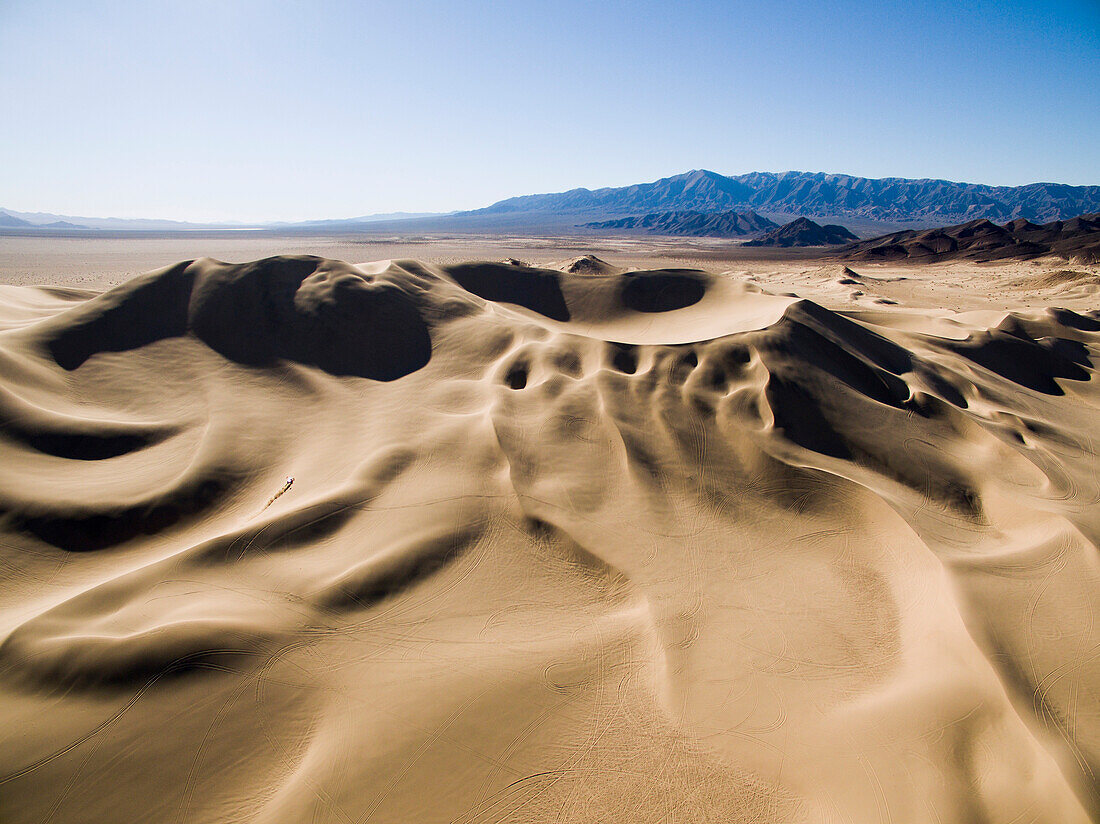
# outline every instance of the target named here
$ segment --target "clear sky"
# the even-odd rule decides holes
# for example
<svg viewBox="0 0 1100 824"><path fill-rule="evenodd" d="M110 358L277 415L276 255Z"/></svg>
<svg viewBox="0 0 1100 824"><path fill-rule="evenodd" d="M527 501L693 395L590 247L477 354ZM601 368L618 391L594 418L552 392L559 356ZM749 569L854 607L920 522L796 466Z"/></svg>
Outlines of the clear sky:
<svg viewBox="0 0 1100 824"><path fill-rule="evenodd" d="M871 176L931 177L1009 185L1040 181L1100 185L1100 0L877 2L873 0L653 1L588 0L284 2L217 0L66 2L58 0L0 0L0 207L81 215L246 221L340 217L391 211L442 211L478 207L510 195L642 182L700 167L728 174L795 169Z"/></svg>

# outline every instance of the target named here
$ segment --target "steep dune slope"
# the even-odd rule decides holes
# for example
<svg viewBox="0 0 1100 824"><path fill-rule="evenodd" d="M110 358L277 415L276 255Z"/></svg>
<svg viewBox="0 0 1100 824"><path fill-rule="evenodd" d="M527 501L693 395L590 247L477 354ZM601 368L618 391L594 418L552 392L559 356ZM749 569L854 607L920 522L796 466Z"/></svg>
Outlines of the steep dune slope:
<svg viewBox="0 0 1100 824"><path fill-rule="evenodd" d="M1097 352L1100 316L1065 310L950 319L950 338L776 294L738 279L691 270L569 273L508 264L433 266L405 260L360 264L290 256L234 266L206 259L161 269L103 294L9 289L0 308L0 708L0 818L6 822L691 821L762 822L1100 820L1100 665L1095 617L1100 603Z"/></svg>

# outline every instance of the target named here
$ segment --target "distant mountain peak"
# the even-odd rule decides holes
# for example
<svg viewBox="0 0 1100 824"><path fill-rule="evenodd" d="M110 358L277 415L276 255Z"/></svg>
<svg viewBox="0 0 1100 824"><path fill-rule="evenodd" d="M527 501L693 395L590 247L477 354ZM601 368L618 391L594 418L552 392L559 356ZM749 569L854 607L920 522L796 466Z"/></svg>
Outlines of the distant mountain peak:
<svg viewBox="0 0 1100 824"><path fill-rule="evenodd" d="M692 180L712 180L717 182L728 181L728 177L719 173L710 170L702 169L695 169L674 177L683 177Z"/></svg>

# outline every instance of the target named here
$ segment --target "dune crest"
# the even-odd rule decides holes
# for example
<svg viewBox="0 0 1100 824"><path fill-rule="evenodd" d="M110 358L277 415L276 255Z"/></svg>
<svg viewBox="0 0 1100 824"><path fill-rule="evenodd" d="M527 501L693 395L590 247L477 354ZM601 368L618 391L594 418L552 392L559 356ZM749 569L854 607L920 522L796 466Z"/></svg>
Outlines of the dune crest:
<svg viewBox="0 0 1100 824"><path fill-rule="evenodd" d="M405 259L359 265L298 255L232 265L204 258L160 269L99 295L5 289L0 338L0 560L0 707L0 818L8 822L281 821L1086 821L1100 817L1100 661L1094 616L1100 608L1098 314L1058 310L909 318L904 309L835 312L815 301L769 293L749 281L690 269L624 271L591 257L555 270L509 262L433 265ZM841 283L870 279L845 267Z"/></svg>

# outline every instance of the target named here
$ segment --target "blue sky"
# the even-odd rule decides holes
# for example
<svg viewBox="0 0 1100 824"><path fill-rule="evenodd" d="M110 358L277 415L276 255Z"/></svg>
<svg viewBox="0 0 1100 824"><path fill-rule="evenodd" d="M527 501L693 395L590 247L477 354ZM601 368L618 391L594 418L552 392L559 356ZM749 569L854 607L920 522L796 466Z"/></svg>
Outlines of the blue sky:
<svg viewBox="0 0 1100 824"><path fill-rule="evenodd" d="M932 177L1008 185L1039 181L1100 185L1100 0L1068 2L764 2L579 2L402 0L398 2L209 2L0 0L0 207L84 215L244 221L338 217L389 211L440 211L478 207L509 195L643 182L698 167L726 173L796 169L872 176Z"/></svg>

